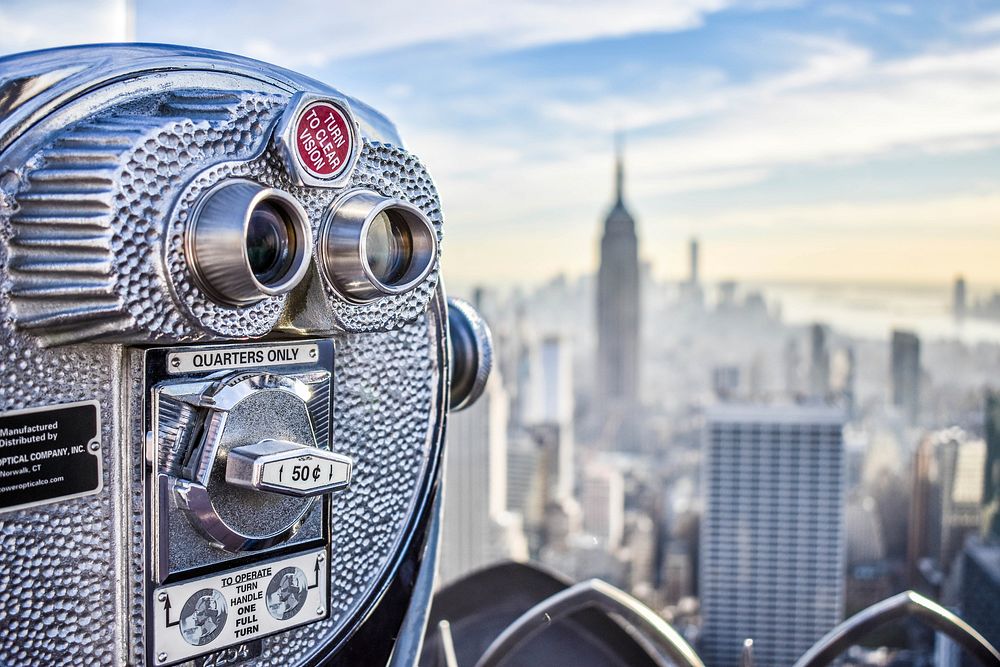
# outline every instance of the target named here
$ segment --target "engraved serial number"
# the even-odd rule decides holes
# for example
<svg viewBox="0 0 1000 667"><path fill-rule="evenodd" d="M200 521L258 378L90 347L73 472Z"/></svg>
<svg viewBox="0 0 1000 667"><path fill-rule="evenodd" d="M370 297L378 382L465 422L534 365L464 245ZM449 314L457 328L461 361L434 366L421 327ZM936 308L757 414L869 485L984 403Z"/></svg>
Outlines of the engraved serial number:
<svg viewBox="0 0 1000 667"><path fill-rule="evenodd" d="M198 667L231 667L257 657L261 654L259 642L250 642L224 649L210 655L206 656L196 663Z"/></svg>

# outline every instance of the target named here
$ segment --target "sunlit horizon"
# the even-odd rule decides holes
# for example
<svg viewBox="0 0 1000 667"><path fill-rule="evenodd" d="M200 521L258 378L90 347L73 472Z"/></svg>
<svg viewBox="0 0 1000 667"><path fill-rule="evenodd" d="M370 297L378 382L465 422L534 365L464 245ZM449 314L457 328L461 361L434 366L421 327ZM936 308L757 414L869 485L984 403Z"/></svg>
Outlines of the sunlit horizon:
<svg viewBox="0 0 1000 667"><path fill-rule="evenodd" d="M1000 284L1000 165L1000 12L929 2L722 2L703 0L667 3L639 0L618 6L586 1L568 11L560 3L522 3L498 9L485 2L347 6L319 14L302 2L287 2L279 14L264 2L212 3L119 0L39 5L13 0L0 9L6 29L0 39L0 53L82 42L119 41L132 33L137 41L179 43L244 54L305 72L369 103L397 123L407 147L425 161L439 187L445 215L444 269L454 284L537 286L562 273L573 278L595 271L600 223L610 205L614 131L626 135L627 202L637 222L641 254L658 280L683 280L687 239L697 235L704 248L703 277L708 280L831 282L944 286L962 274L974 290Z"/></svg>

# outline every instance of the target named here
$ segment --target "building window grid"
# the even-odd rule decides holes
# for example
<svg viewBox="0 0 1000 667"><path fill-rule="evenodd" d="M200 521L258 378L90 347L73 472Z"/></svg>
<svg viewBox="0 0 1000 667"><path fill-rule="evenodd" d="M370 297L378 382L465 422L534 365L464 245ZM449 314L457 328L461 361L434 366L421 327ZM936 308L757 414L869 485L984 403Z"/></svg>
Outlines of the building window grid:
<svg viewBox="0 0 1000 667"><path fill-rule="evenodd" d="M762 660L779 664L791 661L838 618L843 593L839 590L839 545L843 540L839 504L842 493L842 457L840 433L837 429L753 425L749 428L724 429L712 424L706 464L708 468L705 528L708 544L703 545L706 607L712 607L713 598L729 603L726 612L705 616L706 657L716 655L710 664L735 664L739 651L711 650L708 644L737 646L747 635L735 630L734 624L756 634ZM745 614L769 614L771 622L789 619L795 623L772 637L765 626L746 625ZM735 575L749 574L749 584L735 595L725 588ZM810 609L833 619L806 619ZM749 559L749 567L740 567L735 558ZM787 559L776 568L773 559ZM781 608L793 611L782 615ZM749 546L739 547L741 540Z"/></svg>

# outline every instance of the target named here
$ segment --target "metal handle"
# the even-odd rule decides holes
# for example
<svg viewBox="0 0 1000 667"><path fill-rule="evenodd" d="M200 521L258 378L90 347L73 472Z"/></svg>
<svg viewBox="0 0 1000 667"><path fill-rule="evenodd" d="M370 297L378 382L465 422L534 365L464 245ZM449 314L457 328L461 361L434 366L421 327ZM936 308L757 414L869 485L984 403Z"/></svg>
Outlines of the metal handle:
<svg viewBox="0 0 1000 667"><path fill-rule="evenodd" d="M819 667L830 663L845 650L873 630L904 617L913 616L922 620L935 629L946 634L984 665L993 666L1000 665L1000 653L983 636L956 615L929 599L913 591L906 591L862 610L833 629L822 638L804 655L795 663L794 667Z"/></svg>
<svg viewBox="0 0 1000 667"><path fill-rule="evenodd" d="M267 439L251 445L236 447L229 452L226 471L226 481L231 484L248 489L298 497L311 497L344 489L350 484L353 463L352 458L313 447L283 440Z"/></svg>
<svg viewBox="0 0 1000 667"><path fill-rule="evenodd" d="M575 585L540 602L523 614L511 624L494 640L476 663L476 667L497 667L519 646L537 633L550 626L554 621L587 607L595 606L624 618L627 622L648 634L647 639L651 639L665 650L673 661L679 665L690 667L705 667L695 651L674 628L648 607L623 591L599 579L591 579Z"/></svg>

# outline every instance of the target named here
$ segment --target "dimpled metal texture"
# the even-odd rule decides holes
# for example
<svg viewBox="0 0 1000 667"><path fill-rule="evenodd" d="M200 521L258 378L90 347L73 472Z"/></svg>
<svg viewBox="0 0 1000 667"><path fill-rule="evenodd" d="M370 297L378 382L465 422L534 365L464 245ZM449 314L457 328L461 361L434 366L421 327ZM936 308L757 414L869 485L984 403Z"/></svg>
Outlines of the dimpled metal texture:
<svg viewBox="0 0 1000 667"><path fill-rule="evenodd" d="M276 154L270 149L262 158L247 162L223 162L198 175L180 196L167 232L167 269L183 305L202 326L219 334L229 336L233 309L217 305L207 300L191 274L184 250L184 233L190 213L205 192L226 179L242 178L287 191L295 197L308 213L315 240L319 238L319 229L328 207L343 190L296 186L291 183ZM415 157L396 147L366 141L354 171L350 188L364 187L386 196L403 199L420 208L432 222L440 242L442 235L442 219L436 191L428 173ZM432 271L420 285L405 294L385 296L371 303L353 304L341 296L321 271L324 293L339 329L355 332L370 332L396 328L416 317L425 310L439 282L439 255ZM284 297L270 297L252 307L257 308L269 303L284 304ZM317 262L314 247L313 262Z"/></svg>
<svg viewBox="0 0 1000 667"><path fill-rule="evenodd" d="M12 217L12 290L16 323L55 344L96 339L123 341L168 341L260 337L276 326L289 296L266 297L249 306L233 307L216 303L206 296L190 271L184 245L185 232L198 199L209 189L227 178L244 178L291 192L307 209L315 239L328 205L344 190L293 186L269 140L271 128L287 101L284 96L248 91L179 91L130 102L126 107L112 108L67 127L33 157L13 195L16 209ZM400 148L365 139L349 188L361 187L406 200L424 210L441 241L442 221L436 191L429 175L416 158ZM368 304L353 304L340 296L324 276L322 285L338 328L349 331L375 331L396 328L424 311L438 283L438 257L431 273L420 285L406 294L386 296ZM162 280L164 262L170 285ZM150 251L165 245L164 255Z"/></svg>
<svg viewBox="0 0 1000 667"><path fill-rule="evenodd" d="M265 639L263 656L247 664L283 667L294 665L337 636L370 604L398 552L405 530L424 489L429 462L438 454L435 427L442 406L437 392L441 365L441 314L433 309L395 331L369 334L346 334L335 337L335 395L332 449L354 459L354 470L349 490L332 495L330 585L330 617ZM140 575L132 579L132 616L137 620L143 615L144 583ZM135 530L132 542L133 572L141 572L144 546L142 530ZM131 636L133 661L140 664L144 657L145 637L135 629L142 625L135 622ZM135 374L132 411L140 411L143 377ZM141 438L136 425L131 461L142 462ZM132 495L133 517L142 517L144 498L140 491ZM143 471L137 462L132 473L138 481ZM138 365L141 355L133 353L132 366Z"/></svg>
<svg viewBox="0 0 1000 667"><path fill-rule="evenodd" d="M36 155L25 175L25 187L15 196L19 209L12 218L14 259L25 258L12 283L18 324L60 343L93 338L161 340L195 340L212 334L227 337L264 335L276 324L286 297L267 298L251 307L225 309L204 298L196 305L193 319L176 305L168 285L162 280L161 225L173 206L172 194L205 165L225 159L250 159L266 140L266 129L285 101L281 96L236 91L203 93L178 91L121 109L111 109L68 127ZM66 301L52 301L53 289L69 295Z"/></svg>
<svg viewBox="0 0 1000 667"><path fill-rule="evenodd" d="M437 448L433 429L438 409L435 374L441 363L433 335L444 323L428 314L394 332L347 335L335 339L336 357L333 451L353 458L355 466L349 490L332 496L330 586L330 618L266 639L264 653L257 664L276 667L296 664L318 648L318 643L329 641L366 606L396 554L425 479L427 465Z"/></svg>
<svg viewBox="0 0 1000 667"><path fill-rule="evenodd" d="M366 145L359 158L353 178L354 185L375 191L383 195L405 200L421 209L432 223L438 239L438 255L434 260L434 267L426 279L412 291L398 295L384 296L372 304L353 304L343 299L324 278L324 287L329 297L336 303L335 310L342 326L352 331L371 331L399 326L401 322L409 321L424 311L439 281L440 243L442 239L442 220L437 193L427 172L415 157L400 149L375 143Z"/></svg>
<svg viewBox="0 0 1000 667"><path fill-rule="evenodd" d="M118 445L111 397L123 371L120 346L87 346L49 350L12 333L10 326L10 303L5 293L0 295L0 412L98 398L101 404L104 493L0 515L0 667L48 667L71 664L93 667L117 664L119 660L115 618L119 618L115 590L108 575L122 566L114 547L120 538L113 516L113 500L121 481L116 478ZM7 260L0 256L0 268Z"/></svg>
<svg viewBox="0 0 1000 667"><path fill-rule="evenodd" d="M272 297L243 310L215 305L196 289L182 254L182 230L195 197L223 177L243 176L290 191L307 208L314 231L339 191L291 186L268 145L268 130L287 102L287 95L254 91L181 90L129 100L129 104L103 110L49 136L31 159L0 179L0 410L94 399L101 401L105 490L98 495L0 515L0 663L1 667L145 665L148 523L144 482L142 352L113 344L81 344L93 340L117 342L200 341L254 337L269 333L288 308L287 297ZM415 509L427 488L427 467L437 454L443 395L443 303L436 297L438 266L420 289L365 305L348 304L321 278L323 304L306 303L332 316L336 353L333 449L356 461L351 488L332 499L330 618L264 640L264 656L250 664L295 666L326 642L344 637L345 629L368 609L388 577ZM441 216L433 183L418 161L401 149L366 138L351 185L407 200L424 210L441 238ZM14 271L8 253L19 256Z"/></svg>

